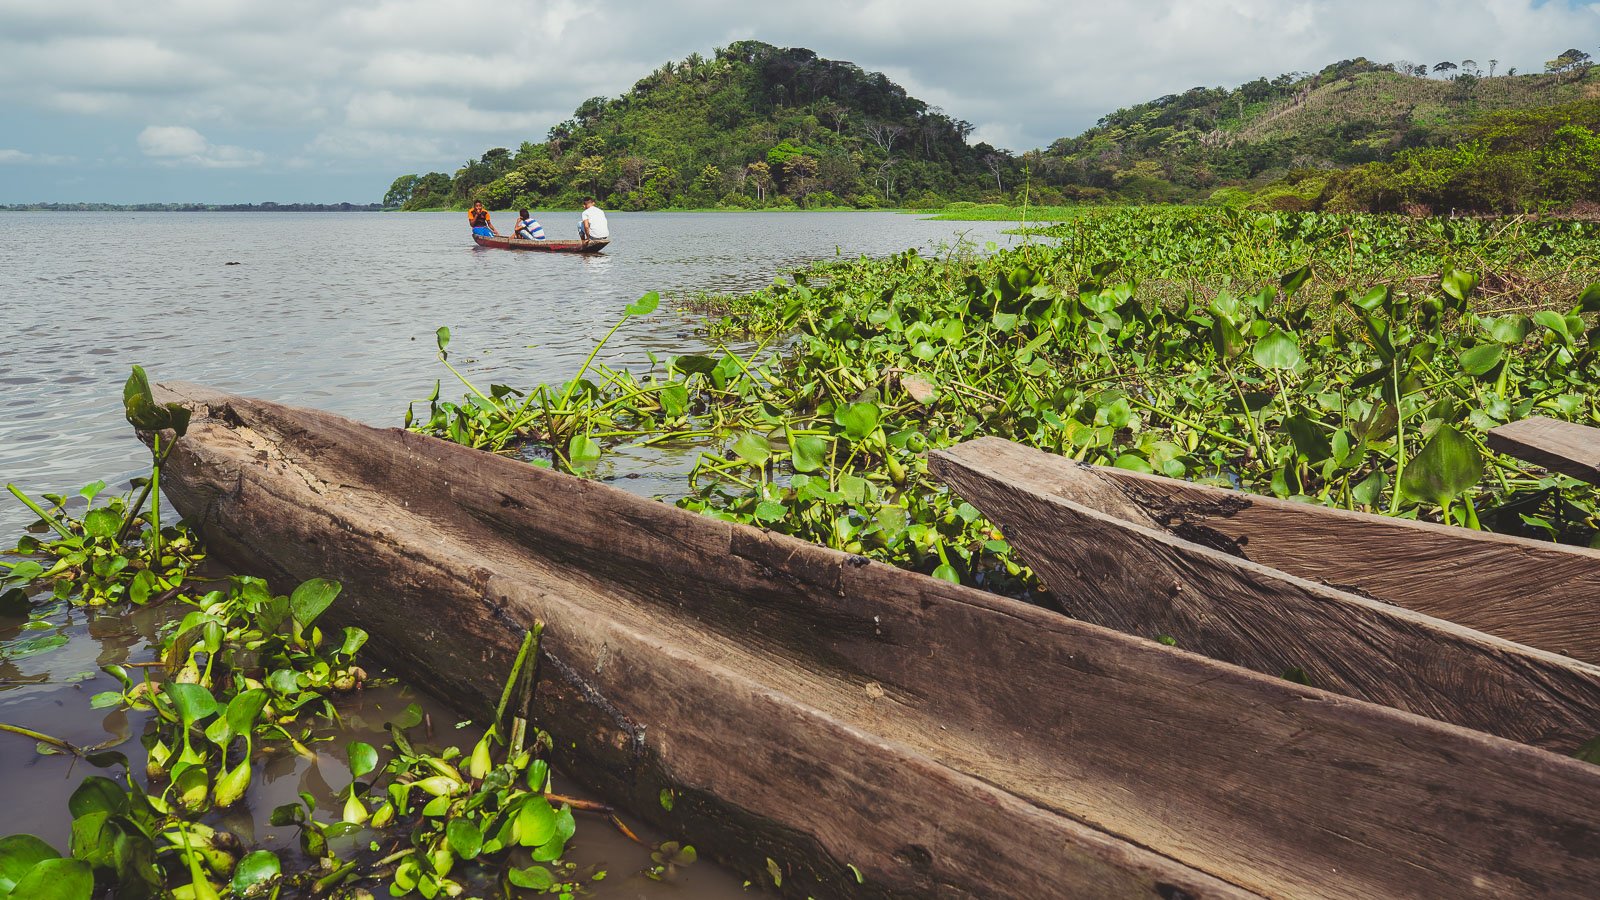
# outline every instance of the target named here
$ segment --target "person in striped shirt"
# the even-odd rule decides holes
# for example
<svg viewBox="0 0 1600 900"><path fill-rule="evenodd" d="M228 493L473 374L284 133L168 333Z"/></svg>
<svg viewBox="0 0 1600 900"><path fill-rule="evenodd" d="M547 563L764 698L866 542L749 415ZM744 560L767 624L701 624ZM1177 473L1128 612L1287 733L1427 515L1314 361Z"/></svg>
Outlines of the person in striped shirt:
<svg viewBox="0 0 1600 900"><path fill-rule="evenodd" d="M541 225L531 217L527 209L521 209L519 213L519 218L515 224L514 234L518 238L530 240L546 240L546 235Z"/></svg>

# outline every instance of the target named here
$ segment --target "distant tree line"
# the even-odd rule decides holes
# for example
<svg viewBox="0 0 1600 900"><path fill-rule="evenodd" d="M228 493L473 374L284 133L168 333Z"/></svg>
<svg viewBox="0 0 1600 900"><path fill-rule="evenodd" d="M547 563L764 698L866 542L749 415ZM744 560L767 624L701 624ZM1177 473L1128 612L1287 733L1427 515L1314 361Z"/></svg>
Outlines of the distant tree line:
<svg viewBox="0 0 1600 900"><path fill-rule="evenodd" d="M321 212L380 211L384 205L343 203L329 204L293 203L284 204L267 202L259 204L144 203L137 204L81 203L54 203L0 204L0 211L109 211L202 212L207 211L244 212Z"/></svg>

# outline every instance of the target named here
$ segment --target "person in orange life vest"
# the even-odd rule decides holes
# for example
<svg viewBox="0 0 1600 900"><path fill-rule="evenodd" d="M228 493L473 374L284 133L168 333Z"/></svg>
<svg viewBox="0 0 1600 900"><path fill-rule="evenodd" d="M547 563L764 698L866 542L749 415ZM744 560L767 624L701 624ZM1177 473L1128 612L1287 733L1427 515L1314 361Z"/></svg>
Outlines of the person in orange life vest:
<svg viewBox="0 0 1600 900"><path fill-rule="evenodd" d="M492 224L488 210L483 207L481 201L475 201L469 212L469 223L474 234L489 236L499 236Z"/></svg>

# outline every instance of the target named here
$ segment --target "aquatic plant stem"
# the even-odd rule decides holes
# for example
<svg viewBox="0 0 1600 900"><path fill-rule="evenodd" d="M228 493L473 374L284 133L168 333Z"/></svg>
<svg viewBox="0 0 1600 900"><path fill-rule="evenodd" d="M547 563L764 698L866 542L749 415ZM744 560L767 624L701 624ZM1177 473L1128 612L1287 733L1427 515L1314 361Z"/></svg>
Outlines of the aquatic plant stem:
<svg viewBox="0 0 1600 900"><path fill-rule="evenodd" d="M54 746L81 757L82 753L76 746L62 739L21 727L0 722L0 731L10 732Z"/></svg>
<svg viewBox="0 0 1600 900"><path fill-rule="evenodd" d="M31 510L37 514L54 530L62 537L69 540L74 536L68 529L53 516L48 513L13 484L7 483L8 491Z"/></svg>

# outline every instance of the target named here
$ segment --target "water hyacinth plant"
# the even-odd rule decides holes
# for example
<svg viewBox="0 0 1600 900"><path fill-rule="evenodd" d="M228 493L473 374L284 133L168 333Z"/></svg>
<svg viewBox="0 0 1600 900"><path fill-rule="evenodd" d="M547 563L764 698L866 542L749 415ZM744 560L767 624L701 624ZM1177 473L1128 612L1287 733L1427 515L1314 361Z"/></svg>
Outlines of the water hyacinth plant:
<svg viewBox="0 0 1600 900"><path fill-rule="evenodd" d="M601 377L531 390L584 401L561 409L589 439L579 460L531 431L522 452L585 473L605 449L666 443L702 448L676 502L701 512L770 528L951 579L1027 596L1034 583L1002 537L972 508L926 479L922 451L992 434L1089 462L1219 483L1319 503L1581 543L1597 540L1594 495L1572 481L1488 451L1483 436L1492 427L1533 413L1593 423L1596 369L1600 231L1585 223L1462 222L1321 214L1114 211L1080 217L1058 229L1060 245L1030 244L984 257L903 255L820 267L762 291L725 299L707 331L714 339L760 338L755 352L675 356L642 374L585 366ZM453 437L438 405L421 430Z"/></svg>
<svg viewBox="0 0 1600 900"><path fill-rule="evenodd" d="M153 471L138 499L93 506L103 482L81 492L91 509L79 517L66 513L66 498L47 496L49 509L11 488L42 519L35 528L53 537L24 537L3 574L6 603L26 612L48 584L54 610L63 604L109 607L174 601L190 608L163 628L155 663L103 666L120 687L93 695L91 707L132 711L145 717L143 772L116 745L122 737L89 749L21 727L0 724L0 730L39 741L40 752L72 754L110 774L85 776L67 800L72 820L70 845L64 853L29 834L0 838L0 897L85 900L108 888L118 898L168 897L177 900L247 900L283 896L370 896L366 886L385 887L392 896L552 894L570 898L605 872L562 861L576 827L572 809L610 809L550 792L552 775L543 757L552 740L525 719L539 628L531 631L490 729L461 766L462 747L426 745L408 734L425 719L415 703L386 724L391 740L383 750L356 740L344 748L351 779L339 795L344 807L330 819L310 792L272 812L269 823L298 829L298 855L248 847L223 824L226 810L246 802L261 763L287 754L317 761L315 747L340 733L342 700L372 681L357 661L368 635L357 626L326 634L319 622L341 592L337 582L313 578L286 595L275 595L261 579L234 575L220 588L202 592L193 566L203 556L185 524L160 524L159 473L173 442L187 427L187 410L154 404L144 372L136 367L125 394L128 421L153 436ZM504 725L513 685L523 696ZM54 635L45 650L67 643L65 635Z"/></svg>

